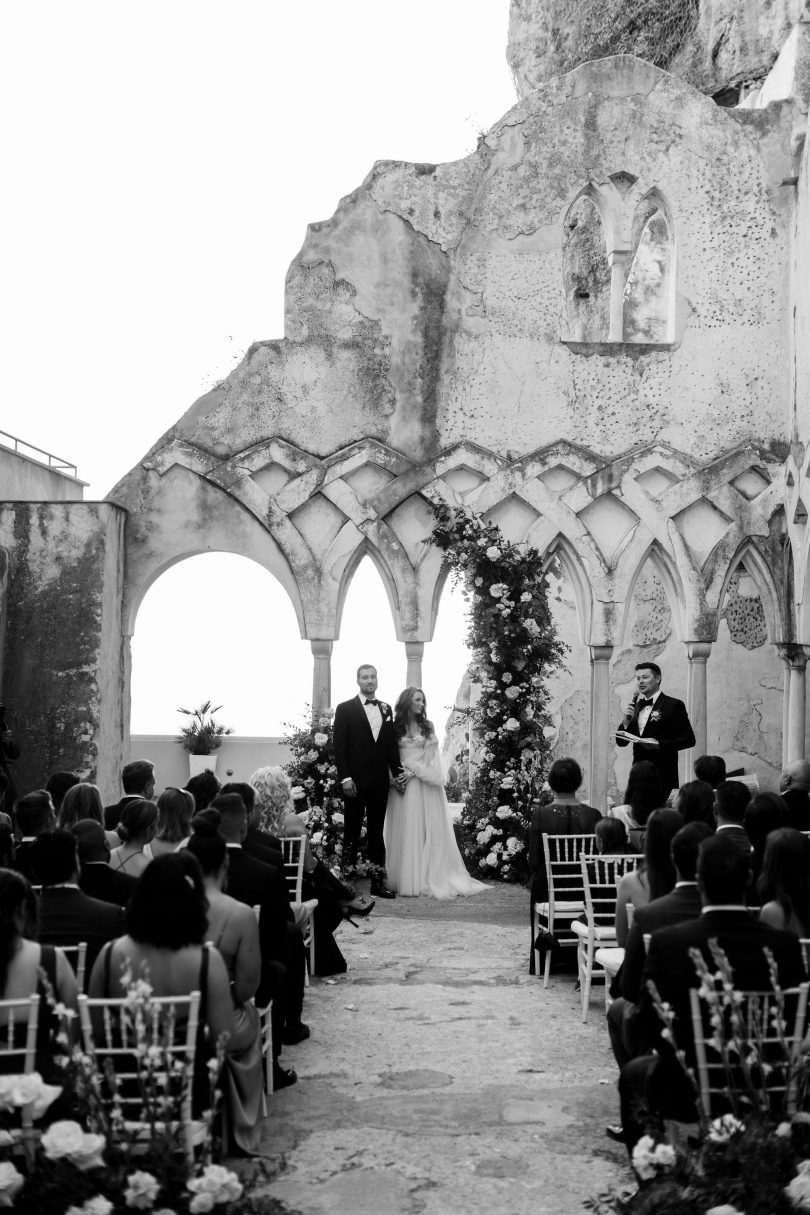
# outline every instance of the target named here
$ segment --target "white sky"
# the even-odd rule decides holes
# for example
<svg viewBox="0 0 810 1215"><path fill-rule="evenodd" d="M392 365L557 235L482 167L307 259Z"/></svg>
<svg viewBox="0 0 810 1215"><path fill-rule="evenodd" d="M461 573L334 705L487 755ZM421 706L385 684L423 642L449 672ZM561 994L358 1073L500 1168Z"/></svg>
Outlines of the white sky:
<svg viewBox="0 0 810 1215"><path fill-rule="evenodd" d="M406 7L365 0L272 3L255 0L142 0L138 5L102 0L9 0L0 7L0 155L5 183L0 200L2 429L76 463L89 499L102 497L199 395L233 370L252 341L282 336L284 274L304 239L307 223L329 217L341 197L359 185L377 158L441 162L463 156L516 100L505 61L509 0L412 0ZM153 586L139 614L133 646L133 732L171 732L177 727L176 707L211 697L224 705L222 716L241 734L274 734L311 699L310 644L299 640L291 606L267 571L232 556L211 555L175 566ZM333 664L333 700L352 694L358 661L378 662L381 694L392 701L404 683L405 664L377 573L364 561L353 583ZM435 643L427 648L424 680L431 714L442 723L464 668L460 613L444 599Z"/></svg>

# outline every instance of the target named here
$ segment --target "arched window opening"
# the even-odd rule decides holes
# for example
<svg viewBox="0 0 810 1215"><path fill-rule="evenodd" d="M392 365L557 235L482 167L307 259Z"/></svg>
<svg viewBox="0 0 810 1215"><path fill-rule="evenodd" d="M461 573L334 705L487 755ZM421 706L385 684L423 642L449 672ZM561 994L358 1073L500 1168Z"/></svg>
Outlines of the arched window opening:
<svg viewBox="0 0 810 1215"><path fill-rule="evenodd" d="M564 221L563 262L564 306L563 339L575 342L603 342L608 340L610 317L611 272L608 260L606 235L599 209L589 196L583 195L574 202Z"/></svg>
<svg viewBox="0 0 810 1215"><path fill-rule="evenodd" d="M673 251L669 223L659 200L653 195L643 199L634 216L631 258L624 291L624 310L623 339L629 343L661 343L671 340Z"/></svg>

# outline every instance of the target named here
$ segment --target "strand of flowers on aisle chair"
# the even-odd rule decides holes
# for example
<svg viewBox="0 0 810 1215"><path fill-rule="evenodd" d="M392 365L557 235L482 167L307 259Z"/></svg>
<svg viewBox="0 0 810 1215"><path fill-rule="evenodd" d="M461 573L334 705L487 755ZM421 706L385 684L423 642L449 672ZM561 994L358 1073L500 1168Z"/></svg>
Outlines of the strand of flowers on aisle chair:
<svg viewBox="0 0 810 1215"><path fill-rule="evenodd" d="M598 948L618 948L615 930L615 917L619 882L623 876L636 868L642 857L635 855L583 854L580 859L585 908L585 922L574 920L571 927L578 939L578 974L581 987L583 1023L587 1022L591 988L594 981L609 982L606 972L599 964L596 954Z"/></svg>
<svg viewBox="0 0 810 1215"><path fill-rule="evenodd" d="M548 894L547 901L532 902L530 912L531 940L530 975L539 971L539 949L535 948L539 928L545 925L545 929L561 948L577 948L578 940L569 926L561 931L557 925L558 920L568 925L575 917L584 913L585 908L580 859L581 855L592 855L596 850L596 838L594 834L543 835L543 842ZM551 948L546 948L545 955L543 986L548 988L552 953Z"/></svg>
<svg viewBox="0 0 810 1215"><path fill-rule="evenodd" d="M305 975L305 983L309 984L309 974L314 974L315 960L315 940L313 928L313 914L318 905L318 899L304 900L302 894L304 857L306 839L302 836L287 836L278 838L282 848L286 878L291 902L294 913L300 911L303 916L304 943L308 951L308 970Z"/></svg>

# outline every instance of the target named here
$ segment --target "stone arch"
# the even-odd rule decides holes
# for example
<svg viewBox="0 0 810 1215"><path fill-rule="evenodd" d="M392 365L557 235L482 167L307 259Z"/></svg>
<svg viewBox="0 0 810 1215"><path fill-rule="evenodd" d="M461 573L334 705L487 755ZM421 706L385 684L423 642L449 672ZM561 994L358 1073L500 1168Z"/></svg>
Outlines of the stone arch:
<svg viewBox="0 0 810 1215"><path fill-rule="evenodd" d="M335 635L339 636L341 620L348 590L354 575L360 563L366 555L370 558L381 578L391 610L397 636L401 639L401 623L400 600L396 581L390 567L381 552L366 536L352 553L345 565L341 574L335 606Z"/></svg>
<svg viewBox="0 0 810 1215"><path fill-rule="evenodd" d="M653 187L638 203L633 216L628 268L623 293L623 338L625 342L644 344L664 343L673 340L676 278L675 240L673 222L668 206L659 191Z"/></svg>
<svg viewBox="0 0 810 1215"><path fill-rule="evenodd" d="M720 617L732 579L741 567L756 583L763 609L768 641L775 643L785 640L785 630L780 597L773 575L767 561L759 549L749 537L740 543L726 566L714 605L717 617Z"/></svg>
<svg viewBox="0 0 810 1215"><path fill-rule="evenodd" d="M558 559L574 591L579 639L584 644L588 644L590 638L592 623L592 595L591 586L581 559L573 546L565 536L558 534L545 551L543 565L545 572L554 558Z"/></svg>
<svg viewBox="0 0 810 1215"><path fill-rule="evenodd" d="M666 594L676 638L680 641L685 640L685 621L684 617L685 597L678 569L672 559L657 542L653 541L647 548L636 565L624 594L622 616L617 636L620 642L625 637L628 624L630 608L638 581L644 571L645 567L649 564L663 586Z"/></svg>

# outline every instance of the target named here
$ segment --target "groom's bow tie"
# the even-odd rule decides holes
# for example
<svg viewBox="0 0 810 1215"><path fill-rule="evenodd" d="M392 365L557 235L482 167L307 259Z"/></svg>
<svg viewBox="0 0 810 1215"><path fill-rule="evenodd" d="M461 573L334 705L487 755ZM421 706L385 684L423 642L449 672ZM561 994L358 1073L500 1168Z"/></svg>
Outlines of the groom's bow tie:
<svg viewBox="0 0 810 1215"><path fill-rule="evenodd" d="M651 698L641 698L638 702L639 709L646 707L651 707L655 701Z"/></svg>
<svg viewBox="0 0 810 1215"><path fill-rule="evenodd" d="M376 699L366 699L364 704L367 705L379 706L379 701Z"/></svg>

